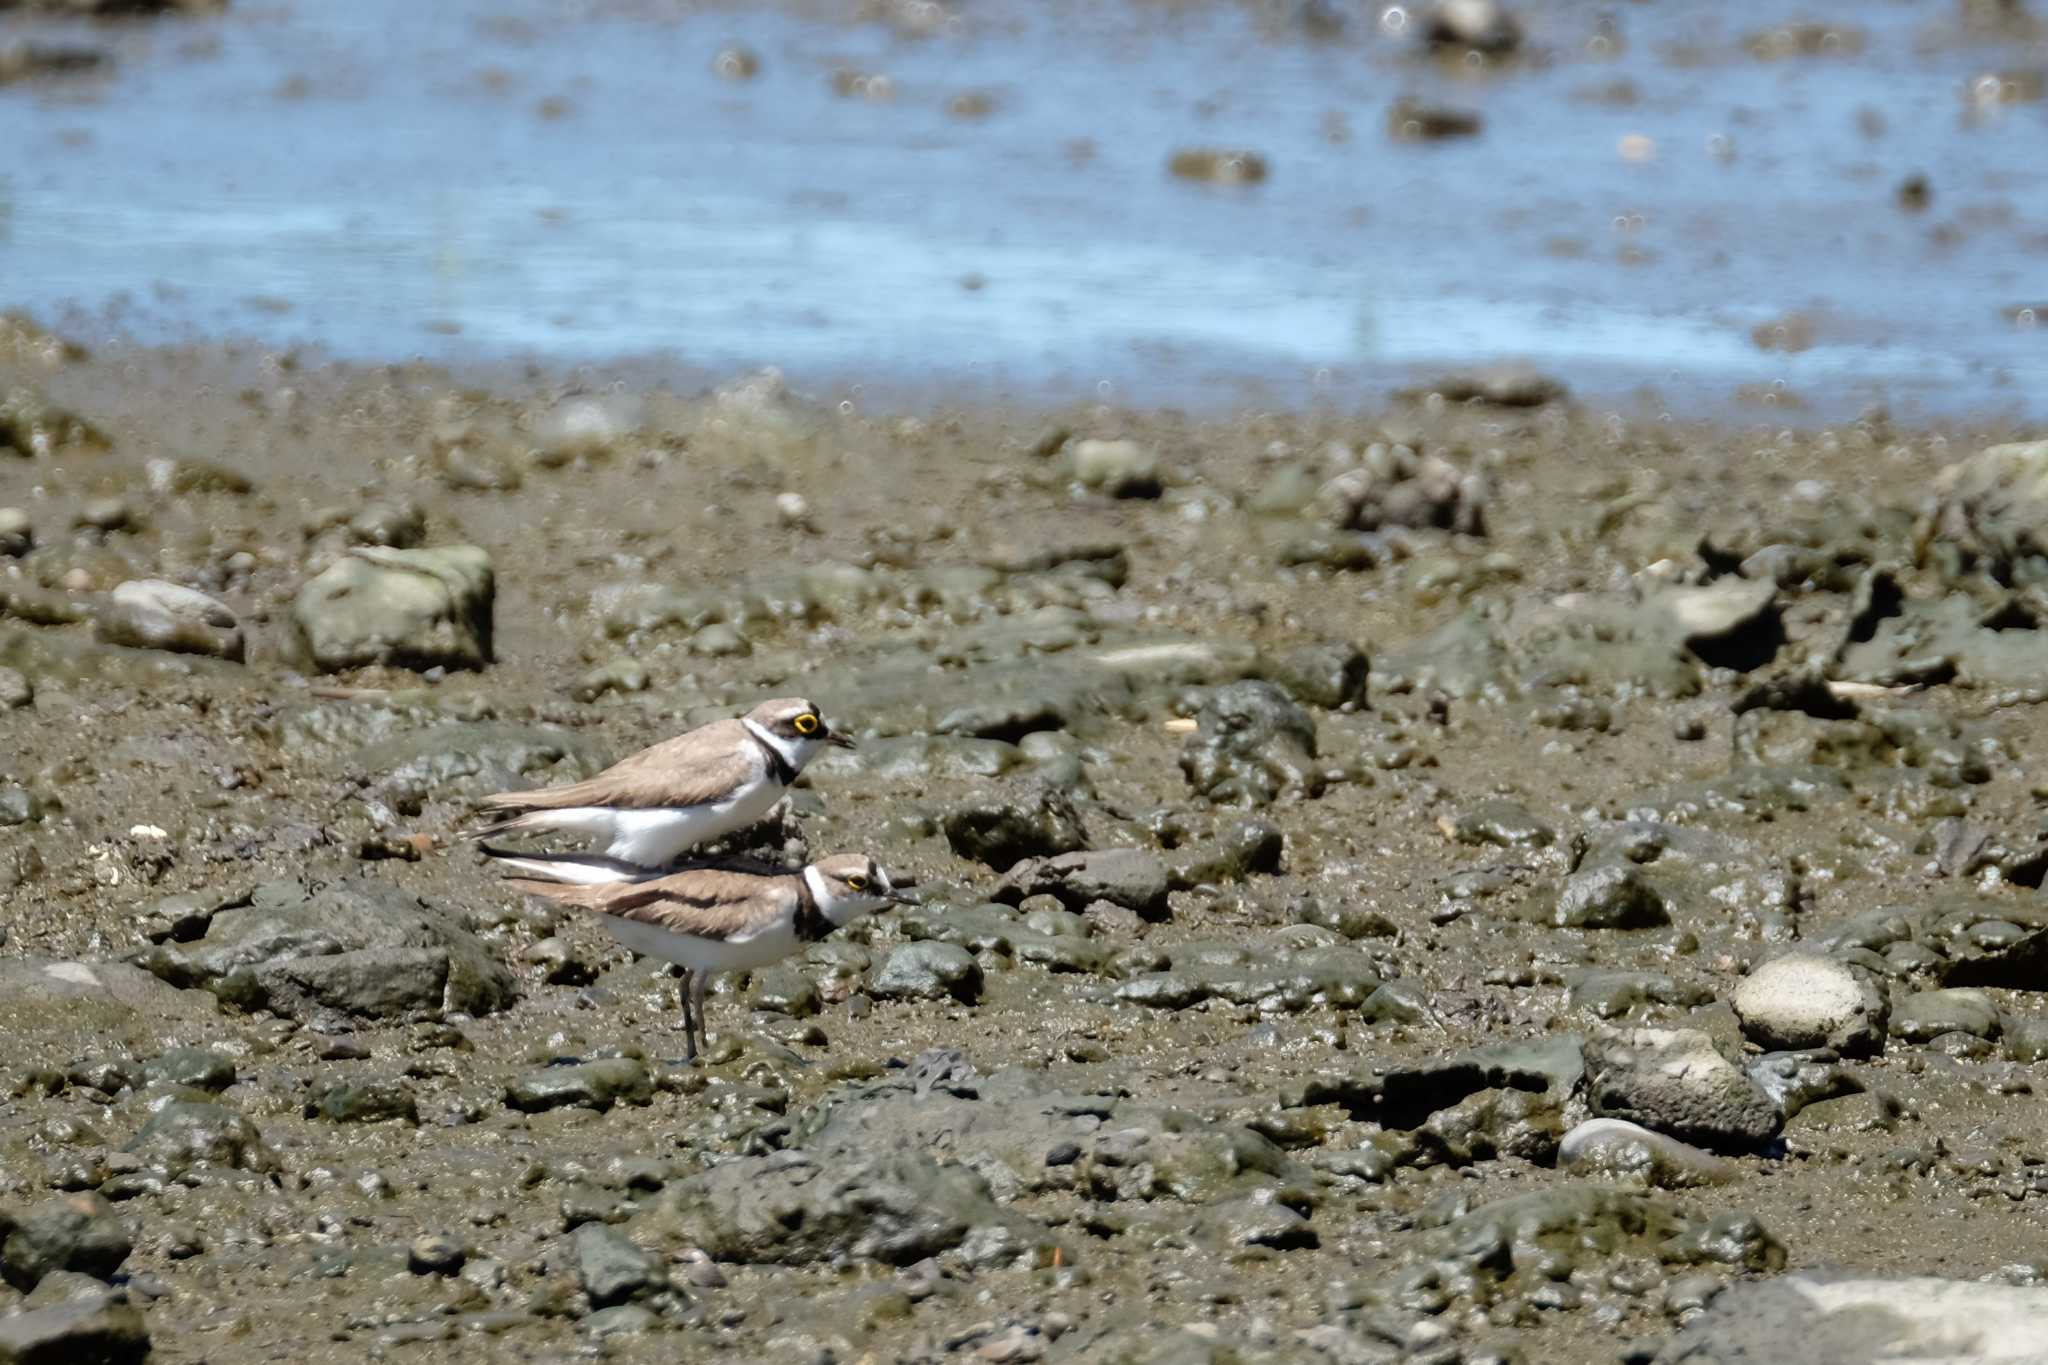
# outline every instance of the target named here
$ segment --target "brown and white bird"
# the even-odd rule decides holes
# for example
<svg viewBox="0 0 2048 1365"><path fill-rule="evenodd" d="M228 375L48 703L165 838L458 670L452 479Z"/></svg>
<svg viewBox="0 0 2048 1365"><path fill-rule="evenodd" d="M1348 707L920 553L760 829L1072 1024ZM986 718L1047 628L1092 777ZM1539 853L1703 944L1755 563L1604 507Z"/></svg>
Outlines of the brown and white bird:
<svg viewBox="0 0 2048 1365"><path fill-rule="evenodd" d="M703 1041L703 1004L712 976L719 971L754 969L770 965L865 915L891 904L916 904L918 897L865 854L841 854L815 861L796 873L764 874L705 867L640 881L581 884L508 877L507 887L593 912L619 941L638 954L674 963L683 970L686 1060L695 1058Z"/></svg>
<svg viewBox="0 0 2048 1365"><path fill-rule="evenodd" d="M813 703L800 697L763 701L741 717L719 720L633 754L588 780L551 788L500 793L484 798L478 809L494 821L471 837L553 832L585 837L603 844L603 856L561 861L549 874L563 880L602 882L630 879L640 870L662 868L686 850L748 826L763 817L825 745L853 748L853 740L834 730Z"/></svg>

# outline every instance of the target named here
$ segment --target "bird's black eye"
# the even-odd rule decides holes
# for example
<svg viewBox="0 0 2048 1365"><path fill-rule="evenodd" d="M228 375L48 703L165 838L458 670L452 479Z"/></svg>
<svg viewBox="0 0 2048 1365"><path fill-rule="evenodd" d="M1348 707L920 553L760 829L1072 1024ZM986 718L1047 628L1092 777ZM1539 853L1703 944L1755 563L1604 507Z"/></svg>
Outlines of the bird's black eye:
<svg viewBox="0 0 2048 1365"><path fill-rule="evenodd" d="M813 713L806 712L795 717L792 724L798 734L806 736L813 734L820 728L821 722L819 717Z"/></svg>
<svg viewBox="0 0 2048 1365"><path fill-rule="evenodd" d="M856 891L861 891L866 889L869 880L864 876L856 874L848 877L847 881L850 888Z"/></svg>

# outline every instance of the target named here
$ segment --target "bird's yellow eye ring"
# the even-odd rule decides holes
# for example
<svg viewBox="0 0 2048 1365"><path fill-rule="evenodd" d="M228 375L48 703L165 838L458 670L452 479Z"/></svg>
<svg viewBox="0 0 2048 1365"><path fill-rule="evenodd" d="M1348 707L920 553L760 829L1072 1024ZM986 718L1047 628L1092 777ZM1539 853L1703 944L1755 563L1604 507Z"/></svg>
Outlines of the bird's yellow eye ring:
<svg viewBox="0 0 2048 1365"><path fill-rule="evenodd" d="M792 723L797 732L801 735L811 735L819 729L821 723L818 716L812 713L805 713L796 717Z"/></svg>
<svg viewBox="0 0 2048 1365"><path fill-rule="evenodd" d="M848 876L847 881L850 888L856 891L866 890L867 879L860 875Z"/></svg>

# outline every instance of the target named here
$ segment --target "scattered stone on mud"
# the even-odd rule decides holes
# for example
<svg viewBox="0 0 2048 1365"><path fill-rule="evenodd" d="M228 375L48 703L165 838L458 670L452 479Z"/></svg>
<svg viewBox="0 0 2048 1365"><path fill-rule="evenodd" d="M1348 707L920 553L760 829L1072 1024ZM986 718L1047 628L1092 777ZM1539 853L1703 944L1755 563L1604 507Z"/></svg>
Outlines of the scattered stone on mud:
<svg viewBox="0 0 2048 1365"><path fill-rule="evenodd" d="M251 1120L222 1102L174 1100L157 1109L125 1149L176 1178L195 1168L212 1167L257 1171L275 1170L279 1163Z"/></svg>
<svg viewBox="0 0 2048 1365"><path fill-rule="evenodd" d="M1957 1033L1986 1040L1996 1040L2000 1031L2000 1015L1996 1004L1985 991L1969 988L1950 988L1909 994L1897 1002L1890 1019L1889 1028L1892 1037L1911 1043L1927 1043L1947 1034Z"/></svg>
<svg viewBox="0 0 2048 1365"><path fill-rule="evenodd" d="M329 672L381 663L420 670L439 667L463 669L485 668L492 660L494 579L489 555L473 546L451 546L428 550L401 550L360 546L304 586L293 605L292 618L304 649L314 667Z"/></svg>
<svg viewBox="0 0 2048 1365"><path fill-rule="evenodd" d="M1627 863L1603 863L1581 869L1567 877L1547 916L1548 922L1558 927L1586 929L1646 929L1670 924L1671 916L1666 899L1644 873Z"/></svg>
<svg viewBox="0 0 2048 1365"><path fill-rule="evenodd" d="M87 421L49 401L42 393L23 384L0 390L0 455L45 459L68 447L104 450L109 447L108 439Z"/></svg>
<svg viewBox="0 0 2048 1365"><path fill-rule="evenodd" d="M97 1193L77 1193L40 1203L17 1214L0 1209L0 1271L9 1283L26 1293L51 1272L69 1271L104 1281L112 1279L132 1251L131 1237L110 1203Z"/></svg>
<svg viewBox="0 0 2048 1365"><path fill-rule="evenodd" d="M507 1088L506 1099L513 1108L527 1112L540 1112L563 1107L585 1108L603 1112L620 1103L645 1106L653 1097L653 1083L645 1064L632 1058L612 1058L580 1063L546 1067L525 1073Z"/></svg>
<svg viewBox="0 0 2048 1365"><path fill-rule="evenodd" d="M120 1290L97 1298L84 1298L0 1318L0 1365L141 1365L151 1354L151 1341L143 1315Z"/></svg>
<svg viewBox="0 0 2048 1365"><path fill-rule="evenodd" d="M138 580L120 584L93 616L96 636L105 642L138 648L207 655L240 663L244 657L245 641L237 619L225 604L199 591L159 580Z"/></svg>
<svg viewBox="0 0 2048 1365"><path fill-rule="evenodd" d="M983 983L982 970L972 954L958 945L934 941L908 943L893 950L873 971L868 982L868 993L879 999L936 1001L950 998L970 1003L980 995Z"/></svg>
<svg viewBox="0 0 2048 1365"><path fill-rule="evenodd" d="M1422 31L1427 42L1434 47L1478 52L1493 56L1511 54L1521 43L1521 29L1514 17L1496 0L1440 0L1423 15Z"/></svg>
<svg viewBox="0 0 2048 1365"><path fill-rule="evenodd" d="M1373 444L1366 449L1357 466L1336 475L1317 492L1316 501L1336 529L1375 532L1391 528L1436 529L1474 536L1485 536L1490 489L1483 475L1462 469L1440 455L1423 455L1404 445Z"/></svg>
<svg viewBox="0 0 2048 1365"><path fill-rule="evenodd" d="M948 843L956 854L1003 872L1025 859L1050 857L1087 848L1087 832L1070 797L1044 784L1018 783L991 786L945 814L942 824Z"/></svg>
<svg viewBox="0 0 2048 1365"><path fill-rule="evenodd" d="M1157 498L1163 489L1156 455L1138 441L1127 439L1083 439L1070 443L1067 453L1075 481L1086 488L1103 492L1118 498Z"/></svg>
<svg viewBox="0 0 2048 1365"><path fill-rule="evenodd" d="M1317 735L1314 719L1282 689L1268 682L1244 681L1214 690L1196 715L1197 729L1185 742L1180 757L1181 770L1196 793L1216 805L1267 806L1285 795L1320 796L1324 785L1323 771L1316 765Z"/></svg>
<svg viewBox="0 0 2048 1365"><path fill-rule="evenodd" d="M204 938L190 943L165 942L136 956L136 962L173 986L208 989L223 1001L246 1011L263 1009L300 1019L334 1016L388 1018L450 1010L483 1015L509 1006L517 994L516 982L501 960L453 916L371 877L342 880L314 894L294 883L268 884L247 907L221 910L208 918Z"/></svg>
<svg viewBox="0 0 2048 1365"><path fill-rule="evenodd" d="M1482 115L1476 111L1431 103L1412 96L1402 96L1389 107L1386 122L1389 135L1396 141L1432 141L1479 135L1485 125Z"/></svg>
<svg viewBox="0 0 2048 1365"><path fill-rule="evenodd" d="M668 1241L700 1247L716 1260L729 1263L799 1265L864 1260L903 1267L945 1252L956 1252L971 1264L993 1268L1049 1259L1054 1241L1042 1227L997 1205L981 1177L962 1165L940 1165L921 1151L837 1149L821 1155L799 1150L731 1160L671 1187L664 1195L660 1219Z"/></svg>
<svg viewBox="0 0 2048 1365"><path fill-rule="evenodd" d="M990 895L992 900L1014 905L1036 895L1051 895L1069 910L1082 910L1094 903L1103 901L1132 910L1152 921L1167 917L1170 880L1167 868L1157 855L1138 849L1109 849L1061 854L1048 858L1030 859L1012 866Z"/></svg>
<svg viewBox="0 0 2048 1365"><path fill-rule="evenodd" d="M1736 989L1732 1002L1747 1037L1769 1049L1829 1048L1851 1055L1867 1054L1882 1048L1890 1006L1882 990L1839 960L1810 953L1793 953L1767 961L1752 971Z"/></svg>
<svg viewBox="0 0 2048 1365"><path fill-rule="evenodd" d="M1722 1150L1752 1150L1776 1137L1784 1120L1779 1108L1738 1068L1722 1056L1707 1033L1694 1029L1644 1029L1597 1030L1587 1038L1584 1051L1588 1100L1595 1115L1628 1120L1683 1140Z"/></svg>
<svg viewBox="0 0 2048 1365"><path fill-rule="evenodd" d="M15 507L0 507L0 555L17 558L27 554L35 545L34 522L27 510Z"/></svg>
<svg viewBox="0 0 2048 1365"><path fill-rule="evenodd" d="M1558 1169L1578 1175L1598 1175L1640 1179L1653 1187L1671 1189L1720 1184L1733 1180L1739 1172L1732 1164L1704 1150L1629 1121L1612 1118L1590 1118L1565 1133L1556 1151Z"/></svg>
<svg viewBox="0 0 2048 1365"><path fill-rule="evenodd" d="M573 1238L580 1281L593 1306L601 1309L649 1297L669 1289L669 1278L663 1262L617 1229L598 1223L586 1223L577 1229Z"/></svg>

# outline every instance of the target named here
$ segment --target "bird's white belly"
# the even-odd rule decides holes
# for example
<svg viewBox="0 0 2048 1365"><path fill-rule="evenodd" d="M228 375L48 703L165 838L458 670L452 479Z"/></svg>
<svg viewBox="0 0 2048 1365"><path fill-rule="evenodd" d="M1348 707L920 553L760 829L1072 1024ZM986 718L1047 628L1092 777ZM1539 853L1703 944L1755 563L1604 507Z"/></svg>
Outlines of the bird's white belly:
<svg viewBox="0 0 2048 1365"><path fill-rule="evenodd" d="M610 812L607 855L649 867L665 865L686 850L729 834L758 820L780 796L780 787L765 778L725 801L692 807L619 810Z"/></svg>
<svg viewBox="0 0 2048 1365"><path fill-rule="evenodd" d="M746 939L716 940L681 934L642 922L605 916L604 925L623 945L643 956L658 958L698 971L714 972L757 969L777 962L795 952L800 945L792 918L782 918Z"/></svg>

